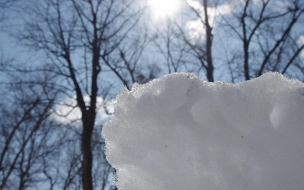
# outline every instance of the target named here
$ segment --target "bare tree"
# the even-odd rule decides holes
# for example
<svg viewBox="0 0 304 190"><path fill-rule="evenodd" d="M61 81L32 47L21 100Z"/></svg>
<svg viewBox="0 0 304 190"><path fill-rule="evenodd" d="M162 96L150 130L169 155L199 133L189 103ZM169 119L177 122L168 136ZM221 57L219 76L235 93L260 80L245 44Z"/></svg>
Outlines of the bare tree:
<svg viewBox="0 0 304 190"><path fill-rule="evenodd" d="M189 49L188 53L195 57L197 61L199 61L200 65L204 70L205 75L208 81L213 82L214 80L214 67L212 51L213 35L213 31L212 25L215 24L211 22L210 14L209 12L210 2L207 0L203 0L199 1L185 1L189 9L186 13L187 17L191 20L198 21L202 27L199 33L204 33L199 35L199 37L189 36L189 29L185 26L182 25L177 22L176 23L179 29L180 35L184 40L186 46L187 45ZM217 5L212 5L215 6Z"/></svg>
<svg viewBox="0 0 304 190"><path fill-rule="evenodd" d="M47 179L43 172L52 169L51 161L58 155L57 147L60 143L60 139L57 135L57 127L49 118L51 114L51 109L54 104L57 92L46 91L40 86L34 86L21 80L25 75L18 77L18 75L13 75L14 77L9 80L9 82L4 81L1 86L6 88L6 93L1 97L3 98L0 107L0 115L1 119L0 128L0 139L1 143L0 150L0 174L1 176L0 189L17 189L22 190L32 187L36 187L40 184L46 183ZM8 72L8 67L2 69L2 70ZM56 141L49 141L56 136Z"/></svg>
<svg viewBox="0 0 304 190"><path fill-rule="evenodd" d="M219 80L214 77L214 73L226 79L230 74L232 82L246 80L259 76L268 71L275 71L287 75L299 78L303 70L303 65L300 56L303 49L303 30L301 26L303 22L303 2L298 0L290 1L261 0L257 1L228 1L188 0L182 8L185 11L182 17L176 16L174 21L175 25L162 30L157 33L157 38L154 42L162 57L164 57L169 72L176 71L179 64L180 71L185 71L199 73L202 69L208 81ZM188 67L187 63L196 63L200 62L200 67ZM183 39L184 43L180 44L179 39ZM188 61L178 64L183 59ZM186 67L180 67L182 65Z"/></svg>
<svg viewBox="0 0 304 190"><path fill-rule="evenodd" d="M134 77L135 71L129 60L128 63L124 62L126 58L122 44L132 29L137 23L142 11L131 8L135 1L92 0L84 1L68 0L64 1L56 0L39 0L30 6L27 17L31 19L26 21L26 28L20 33L19 38L25 45L39 51L43 50L48 59L47 64L35 70L47 71L57 76L65 86L64 90L64 94L71 97L76 94L77 106L81 112L82 131L80 136L82 161L81 167L82 183L83 190L89 190L93 189L93 178L92 174L93 158L92 137L95 125L97 109L97 101L98 97L105 97L108 92L108 86L104 82L104 78L100 77L100 73L107 72L106 66L116 74L125 85L130 86L125 80L123 75L117 71L119 65L110 56L115 52L120 52L120 61L123 61L128 72ZM136 54L132 64L135 65L137 61ZM89 97L89 102L85 101L85 97ZM142 45L137 46L140 49Z"/></svg>
<svg viewBox="0 0 304 190"><path fill-rule="evenodd" d="M185 43L184 39L180 37L179 31L178 33L179 29L174 22L174 21L168 19L164 24L159 23L159 26L152 37L153 43L157 49L158 54L159 56L158 60L159 59L163 58L166 68L168 74L173 72L177 72L181 71L186 70L190 72L191 68L191 66L188 67L187 54L189 50L188 46Z"/></svg>
<svg viewBox="0 0 304 190"><path fill-rule="evenodd" d="M255 3L251 0L238 2L242 6L235 6L232 15L223 18L225 27L227 25L231 32L235 34L242 44L243 58L243 71L245 80L249 80L252 78L257 77L268 71L276 71L285 74L303 49L303 44L299 45L297 42L299 37L300 23L303 16L304 7L302 2L298 0L292 1L282 1L284 7L278 8L277 2L272 0L262 0Z"/></svg>
<svg viewBox="0 0 304 190"><path fill-rule="evenodd" d="M141 27L136 27L134 30L130 31L128 36L126 36L126 40L119 44L115 50L110 54L102 56L102 59L106 65L116 76L122 83L126 87L130 90L133 83L145 83L157 77L157 75L160 69L156 64L150 64L148 63L144 65L141 63L143 59L147 46L151 43L151 39L148 37L149 33L146 26ZM134 24L137 24L143 13L143 11L141 11L139 16Z"/></svg>

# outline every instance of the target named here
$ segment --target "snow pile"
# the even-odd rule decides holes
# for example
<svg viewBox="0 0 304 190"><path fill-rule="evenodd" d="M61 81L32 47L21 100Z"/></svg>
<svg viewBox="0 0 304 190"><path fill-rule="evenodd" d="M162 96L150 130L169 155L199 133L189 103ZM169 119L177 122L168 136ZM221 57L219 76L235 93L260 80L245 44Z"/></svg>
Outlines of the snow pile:
<svg viewBox="0 0 304 190"><path fill-rule="evenodd" d="M135 85L131 92L125 89L120 93L113 118L105 125L103 135L106 140L106 152L108 161L117 169L117 179L116 184L119 190L135 190L139 189L152 190L183 190L187 189L196 190L225 190L256 189L269 190L304 189L304 84L296 80L290 80L277 73L268 73L254 80L235 84L229 84L221 82L211 83L202 81L192 74L172 74L144 85Z"/></svg>

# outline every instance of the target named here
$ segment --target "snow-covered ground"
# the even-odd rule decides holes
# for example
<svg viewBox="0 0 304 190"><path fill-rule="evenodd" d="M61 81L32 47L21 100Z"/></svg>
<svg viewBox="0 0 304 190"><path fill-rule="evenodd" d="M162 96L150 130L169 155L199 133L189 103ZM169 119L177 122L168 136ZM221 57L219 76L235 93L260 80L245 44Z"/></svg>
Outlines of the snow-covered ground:
<svg viewBox="0 0 304 190"><path fill-rule="evenodd" d="M108 161L117 169L117 185L119 190L143 189L148 190L183 190L187 189L196 190L258 190L269 190L304 189L304 84L300 81L288 79L277 73L268 73L256 79L238 84L230 84L221 82L211 83L203 81L191 74L172 74L153 81L144 85L134 85L132 92L124 89L117 98L117 105L113 118L104 126L103 135L106 140L106 152Z"/></svg>

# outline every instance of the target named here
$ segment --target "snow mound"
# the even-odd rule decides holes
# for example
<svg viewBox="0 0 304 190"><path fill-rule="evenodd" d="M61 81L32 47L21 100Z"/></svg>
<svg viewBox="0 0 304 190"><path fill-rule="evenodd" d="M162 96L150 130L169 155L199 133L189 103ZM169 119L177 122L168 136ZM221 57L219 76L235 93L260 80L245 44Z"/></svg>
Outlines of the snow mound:
<svg viewBox="0 0 304 190"><path fill-rule="evenodd" d="M166 76L144 85L134 85L131 91L125 89L117 96L117 105L113 118L104 126L103 135L106 141L106 151L107 159L117 170L116 184L119 190L183 190L187 189L198 190L202 189L207 190L250 190L271 190L304 189L304 84L297 80L288 79L277 73L268 73L256 79L236 84L230 84L222 82L211 83L203 81L191 74L181 73Z"/></svg>

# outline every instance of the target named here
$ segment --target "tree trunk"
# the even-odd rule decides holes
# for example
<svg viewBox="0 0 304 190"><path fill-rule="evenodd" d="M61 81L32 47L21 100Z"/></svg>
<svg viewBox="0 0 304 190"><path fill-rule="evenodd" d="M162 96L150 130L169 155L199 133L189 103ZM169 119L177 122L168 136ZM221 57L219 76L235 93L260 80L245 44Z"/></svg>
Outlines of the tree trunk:
<svg viewBox="0 0 304 190"><path fill-rule="evenodd" d="M212 57L212 43L213 39L212 28L209 23L208 11L207 6L207 0L204 0L204 8L205 18L206 36L206 48L207 66L207 78L209 82L214 82L214 78L213 75L214 69Z"/></svg>
<svg viewBox="0 0 304 190"><path fill-rule="evenodd" d="M82 180L83 190L93 190L92 169L93 157L92 152L91 141L93 129L94 129L95 115L94 113L91 114L89 109L83 116L82 120L83 124L82 141L82 146L81 144L83 157L82 164Z"/></svg>
<svg viewBox="0 0 304 190"><path fill-rule="evenodd" d="M244 70L245 80L250 80L249 69L249 46L247 42L246 41L242 42L245 44L243 45L244 51Z"/></svg>

